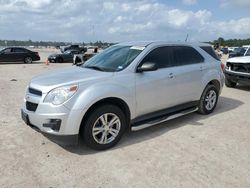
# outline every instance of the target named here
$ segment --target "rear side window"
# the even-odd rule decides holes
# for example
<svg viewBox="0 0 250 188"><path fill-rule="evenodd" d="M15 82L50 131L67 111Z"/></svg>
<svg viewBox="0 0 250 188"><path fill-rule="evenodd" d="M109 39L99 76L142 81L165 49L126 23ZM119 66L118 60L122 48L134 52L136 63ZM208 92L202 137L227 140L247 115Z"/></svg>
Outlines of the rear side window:
<svg viewBox="0 0 250 188"><path fill-rule="evenodd" d="M204 62L204 58L200 55L201 54L194 49L194 48L186 46L174 46L173 49L174 62L174 66L180 66L184 65L195 64Z"/></svg>
<svg viewBox="0 0 250 188"><path fill-rule="evenodd" d="M22 48L13 48L13 52L22 53L27 52L27 50Z"/></svg>
<svg viewBox="0 0 250 188"><path fill-rule="evenodd" d="M167 47L160 47L153 50L143 59L142 63L149 62L153 62L157 64L158 68L166 68L171 66L172 62L172 47L171 47L165 46Z"/></svg>
<svg viewBox="0 0 250 188"><path fill-rule="evenodd" d="M214 51L212 47L208 46L200 46L201 50L202 49L215 59L220 61L220 60Z"/></svg>

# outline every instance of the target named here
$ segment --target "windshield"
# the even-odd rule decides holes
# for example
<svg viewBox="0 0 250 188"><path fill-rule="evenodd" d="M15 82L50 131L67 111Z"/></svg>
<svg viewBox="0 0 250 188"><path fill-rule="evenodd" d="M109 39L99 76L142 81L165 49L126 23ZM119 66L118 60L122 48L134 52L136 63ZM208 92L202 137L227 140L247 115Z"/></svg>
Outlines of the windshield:
<svg viewBox="0 0 250 188"><path fill-rule="evenodd" d="M238 53L243 52L245 52L245 49L243 48L238 48L234 49L234 52Z"/></svg>
<svg viewBox="0 0 250 188"><path fill-rule="evenodd" d="M62 53L66 54L70 54L72 52L70 51L66 51Z"/></svg>
<svg viewBox="0 0 250 188"><path fill-rule="evenodd" d="M115 72L120 71L124 69L141 53L144 48L144 47L124 46L113 46L96 55L87 61L82 66L82 67L87 68L91 68L97 70L111 72Z"/></svg>

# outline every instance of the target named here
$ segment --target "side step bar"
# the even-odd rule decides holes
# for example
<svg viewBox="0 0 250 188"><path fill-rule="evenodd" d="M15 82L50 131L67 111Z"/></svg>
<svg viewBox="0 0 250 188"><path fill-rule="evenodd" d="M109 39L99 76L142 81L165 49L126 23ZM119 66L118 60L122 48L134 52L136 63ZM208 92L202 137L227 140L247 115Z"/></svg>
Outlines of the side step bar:
<svg viewBox="0 0 250 188"><path fill-rule="evenodd" d="M184 110L175 114L168 116L163 117L156 120L150 121L144 124L139 125L135 126L131 126L131 130L134 131L138 131L155 125L158 124L174 119L185 115L188 114L192 113L198 110L198 109L196 106L195 108L187 109L189 110Z"/></svg>

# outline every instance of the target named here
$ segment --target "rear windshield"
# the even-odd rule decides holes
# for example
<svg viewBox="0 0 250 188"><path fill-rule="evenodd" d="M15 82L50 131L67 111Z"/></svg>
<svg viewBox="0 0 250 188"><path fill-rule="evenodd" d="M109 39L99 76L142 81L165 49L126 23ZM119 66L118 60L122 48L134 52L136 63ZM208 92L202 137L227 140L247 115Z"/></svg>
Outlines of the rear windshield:
<svg viewBox="0 0 250 188"><path fill-rule="evenodd" d="M213 47L207 46L200 46L200 48L207 52L207 53L215 59L220 61L220 60L212 48Z"/></svg>

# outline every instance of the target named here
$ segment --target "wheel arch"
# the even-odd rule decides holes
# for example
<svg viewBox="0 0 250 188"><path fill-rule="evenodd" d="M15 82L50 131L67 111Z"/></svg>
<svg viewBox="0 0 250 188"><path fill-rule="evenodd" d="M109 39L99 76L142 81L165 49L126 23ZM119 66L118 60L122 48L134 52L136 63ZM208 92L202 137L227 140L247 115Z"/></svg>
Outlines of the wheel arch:
<svg viewBox="0 0 250 188"><path fill-rule="evenodd" d="M84 123L88 117L93 111L93 110L99 106L107 104L112 104L118 107L124 112L126 119L127 126L131 125L130 124L131 116L131 112L128 105L125 101L120 98L116 97L109 97L100 100L91 105L86 112L83 117L80 126L79 131L79 133L84 126Z"/></svg>
<svg viewBox="0 0 250 188"><path fill-rule="evenodd" d="M221 85L219 81L215 79L213 80L212 80L205 86L210 85L214 85L218 90L219 93L221 89Z"/></svg>

